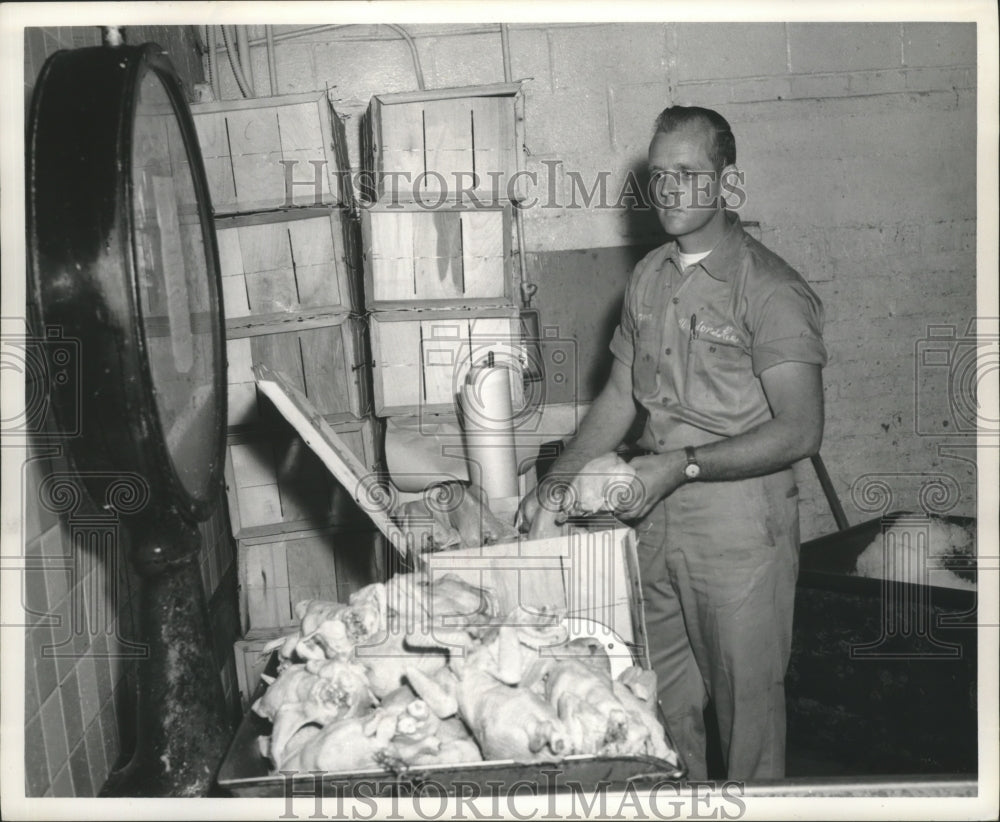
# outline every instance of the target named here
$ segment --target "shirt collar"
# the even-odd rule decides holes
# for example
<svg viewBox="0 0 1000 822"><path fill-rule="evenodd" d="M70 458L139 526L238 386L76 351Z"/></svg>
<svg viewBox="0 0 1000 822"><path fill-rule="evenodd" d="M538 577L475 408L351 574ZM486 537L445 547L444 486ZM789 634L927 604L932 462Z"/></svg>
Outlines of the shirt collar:
<svg viewBox="0 0 1000 822"><path fill-rule="evenodd" d="M723 235L717 244L706 257L701 260L698 264L702 266L710 276L720 281L728 282L734 275L742 246L744 232L740 218L735 212L725 211L725 227ZM680 271L681 267L678 257L679 248L675 240L669 243L667 257L672 260Z"/></svg>

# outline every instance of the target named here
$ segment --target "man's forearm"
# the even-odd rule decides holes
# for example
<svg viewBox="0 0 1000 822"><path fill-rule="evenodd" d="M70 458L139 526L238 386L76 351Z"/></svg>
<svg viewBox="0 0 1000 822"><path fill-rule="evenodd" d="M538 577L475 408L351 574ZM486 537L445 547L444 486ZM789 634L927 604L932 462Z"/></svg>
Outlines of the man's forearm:
<svg viewBox="0 0 1000 822"><path fill-rule="evenodd" d="M740 435L696 448L696 457L700 470L698 481L703 482L739 480L771 473L786 468L798 460L816 453L818 443L798 426L787 421L774 419ZM682 448L659 454L637 458L631 462L646 487L647 498L639 513L645 513L651 504L685 483L686 453Z"/></svg>
<svg viewBox="0 0 1000 822"><path fill-rule="evenodd" d="M610 384L595 399L582 420L577 434L567 445L563 452L550 469L549 477L567 479L573 476L591 459L614 450L620 444L635 418L636 410L630 388L627 394Z"/></svg>
<svg viewBox="0 0 1000 822"><path fill-rule="evenodd" d="M735 480L768 474L785 468L797 461L817 453L819 442L793 423L777 419L772 419L743 434L696 448L696 453L701 472L699 479L709 481ZM686 462L684 452L680 451L682 462Z"/></svg>

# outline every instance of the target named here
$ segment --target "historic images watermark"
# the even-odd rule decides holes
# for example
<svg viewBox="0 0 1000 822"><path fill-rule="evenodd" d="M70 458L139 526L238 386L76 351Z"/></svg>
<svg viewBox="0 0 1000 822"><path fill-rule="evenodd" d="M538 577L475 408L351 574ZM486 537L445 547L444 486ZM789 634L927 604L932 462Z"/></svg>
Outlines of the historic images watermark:
<svg viewBox="0 0 1000 822"><path fill-rule="evenodd" d="M389 819L528 820L542 818L593 819L627 818L645 820L701 819L730 820L743 818L746 812L745 789L743 782L705 782L650 778L639 785L632 781L616 784L606 780L585 781L574 777L568 769L552 765L540 765L530 778L453 779L446 783L431 776L388 783L362 777L351 780L336 779L322 772L282 773L285 808L279 819L350 819L354 820Z"/></svg>
<svg viewBox="0 0 1000 822"><path fill-rule="evenodd" d="M509 201L521 209L632 209L637 210L685 208L689 210L715 209L721 196L730 210L740 210L748 200L744 172L733 169L719 171L711 169L669 170L648 173L634 169L618 172L608 170L584 171L565 167L564 161L557 159L540 159L541 169L521 169L511 173L495 170L481 174L472 170L456 170L446 174L433 169L415 173L410 171L333 171L340 191L358 192L357 204L361 209L377 205L388 210L410 208L426 210L496 206ZM300 160L283 160L286 208L302 205L304 192L313 189L315 205L323 205L326 159L314 159L300 164Z"/></svg>

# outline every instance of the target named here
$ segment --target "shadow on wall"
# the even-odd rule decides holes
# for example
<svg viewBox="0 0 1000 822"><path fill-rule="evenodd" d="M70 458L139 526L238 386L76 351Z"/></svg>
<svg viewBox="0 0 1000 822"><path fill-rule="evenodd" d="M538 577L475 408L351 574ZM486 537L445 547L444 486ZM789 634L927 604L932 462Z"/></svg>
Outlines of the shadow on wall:
<svg viewBox="0 0 1000 822"><path fill-rule="evenodd" d="M606 207L615 209L625 224L624 235L634 241L628 245L527 253L529 278L539 286L536 303L539 310L541 328L555 328L560 338L572 340L576 358L576 396L569 396L566 382L554 382L551 369L547 369L546 393L549 402L591 401L607 381L613 359L608 347L620 316L625 286L634 266L649 252L667 240L652 209L625 197L621 206L610 204ZM644 160L636 162L630 170L642 191L646 190L649 176ZM607 188L617 195L619 180Z"/></svg>

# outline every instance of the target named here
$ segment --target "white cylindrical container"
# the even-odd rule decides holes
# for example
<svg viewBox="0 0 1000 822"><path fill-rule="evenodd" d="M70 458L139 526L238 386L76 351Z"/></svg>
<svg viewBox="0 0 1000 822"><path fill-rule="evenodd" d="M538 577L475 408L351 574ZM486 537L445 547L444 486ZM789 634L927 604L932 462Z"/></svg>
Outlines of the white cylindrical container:
<svg viewBox="0 0 1000 822"><path fill-rule="evenodd" d="M483 488L491 500L518 496L517 465L514 437L514 417L510 389L510 374L508 368L485 365L471 368L461 388L461 400L467 459L471 481Z"/></svg>

